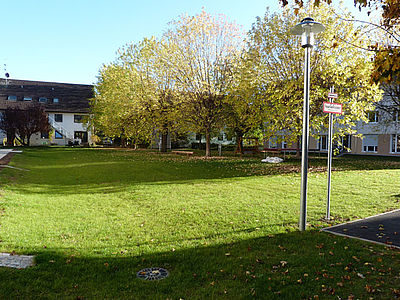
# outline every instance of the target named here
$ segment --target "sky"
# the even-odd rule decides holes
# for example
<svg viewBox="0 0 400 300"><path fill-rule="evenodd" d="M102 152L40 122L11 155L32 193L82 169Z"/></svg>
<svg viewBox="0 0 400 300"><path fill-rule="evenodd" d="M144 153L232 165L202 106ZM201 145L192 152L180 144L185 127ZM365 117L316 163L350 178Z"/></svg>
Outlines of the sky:
<svg viewBox="0 0 400 300"><path fill-rule="evenodd" d="M137 43L145 37L160 36L168 27L168 23L183 14L195 15L204 8L210 14L224 14L231 20L242 26L244 31L249 31L257 16L263 16L268 6L272 13L281 9L278 0L119 0L3 0L0 7L1 21L2 27L0 31L0 78L4 78L6 72L10 73L10 79L17 79L87 84L93 84L97 82L97 76L102 65L110 63L115 59L117 49L128 43ZM353 0L344 0L345 4L354 12Z"/></svg>

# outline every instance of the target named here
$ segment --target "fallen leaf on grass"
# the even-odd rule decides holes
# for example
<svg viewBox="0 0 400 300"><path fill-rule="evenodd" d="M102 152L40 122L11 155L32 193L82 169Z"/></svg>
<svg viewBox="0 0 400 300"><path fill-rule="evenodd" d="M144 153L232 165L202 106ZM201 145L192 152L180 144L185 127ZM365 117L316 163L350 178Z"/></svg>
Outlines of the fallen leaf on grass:
<svg viewBox="0 0 400 300"><path fill-rule="evenodd" d="M262 264L264 263L263 260L257 258L256 261L257 263Z"/></svg>
<svg viewBox="0 0 400 300"><path fill-rule="evenodd" d="M357 273L357 276L361 278L365 278L365 276L363 274L359 273Z"/></svg>
<svg viewBox="0 0 400 300"><path fill-rule="evenodd" d="M374 293L376 291L372 286L368 285L366 285L365 288L368 293Z"/></svg>
<svg viewBox="0 0 400 300"><path fill-rule="evenodd" d="M393 293L397 296L400 296L400 289L391 289Z"/></svg>

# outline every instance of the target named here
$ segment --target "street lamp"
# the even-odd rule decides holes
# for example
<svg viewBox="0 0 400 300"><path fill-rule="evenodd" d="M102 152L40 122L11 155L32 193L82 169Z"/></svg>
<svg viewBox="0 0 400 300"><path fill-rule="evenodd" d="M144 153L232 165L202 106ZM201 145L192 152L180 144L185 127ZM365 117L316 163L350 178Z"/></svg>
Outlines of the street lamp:
<svg viewBox="0 0 400 300"><path fill-rule="evenodd" d="M307 186L308 164L309 134L309 100L310 78L310 56L314 41L314 35L324 30L325 28L321 23L315 22L312 18L308 17L292 28L291 33L295 35L300 35L302 38L302 46L305 50L304 84L303 120L302 141L302 151L301 174L301 204L300 211L299 230L304 231L306 227L307 203Z"/></svg>

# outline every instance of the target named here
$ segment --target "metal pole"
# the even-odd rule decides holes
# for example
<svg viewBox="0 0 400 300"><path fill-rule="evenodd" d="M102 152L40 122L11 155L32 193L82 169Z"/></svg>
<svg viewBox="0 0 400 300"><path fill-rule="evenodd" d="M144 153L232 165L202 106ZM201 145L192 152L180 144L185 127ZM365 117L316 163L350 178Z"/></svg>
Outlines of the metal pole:
<svg viewBox="0 0 400 300"><path fill-rule="evenodd" d="M303 121L302 144L301 181L301 202L300 211L299 230L304 231L306 227L307 203L307 187L308 165L309 134L309 101L310 79L310 57L312 46L305 46L305 56L304 79L304 91L303 114Z"/></svg>
<svg viewBox="0 0 400 300"><path fill-rule="evenodd" d="M330 218L330 207L331 187L331 177L332 157L332 148L333 128L333 114L329 112L329 121L328 142L328 170L327 179L327 204L326 219L329 220ZM330 89L330 92L333 93L334 89L333 85ZM331 104L333 102L333 98L329 98Z"/></svg>

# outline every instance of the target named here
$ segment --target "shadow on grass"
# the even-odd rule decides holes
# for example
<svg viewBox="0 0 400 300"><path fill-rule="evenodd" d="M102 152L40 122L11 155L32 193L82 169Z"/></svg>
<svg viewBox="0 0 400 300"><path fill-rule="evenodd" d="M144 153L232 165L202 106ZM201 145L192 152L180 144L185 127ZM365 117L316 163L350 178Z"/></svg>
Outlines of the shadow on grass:
<svg viewBox="0 0 400 300"><path fill-rule="evenodd" d="M119 253L108 255L81 255L75 251L58 249L44 249L37 252L36 266L22 270L0 268L0 299L52 299L56 298L79 299L245 299L251 298L268 299L295 299L312 298L318 295L320 299L348 298L351 294L358 298L378 297L383 298L393 298L393 287L399 286L400 280L393 274L399 274L399 252L311 230L306 232L292 232L227 244L194 248L135 256ZM148 282L136 278L136 273L146 267L164 267L171 273L165 280Z"/></svg>
<svg viewBox="0 0 400 300"><path fill-rule="evenodd" d="M24 193L31 194L64 194L111 193L123 191L140 184L185 184L197 181L201 183L210 180L266 175L297 174L300 169L300 161L292 157L282 164L269 164L261 163L259 158L231 158L212 160L206 160L195 158L178 157L170 154L160 154L143 151L100 149L52 148L44 148L34 149L30 148L24 150L23 156L15 158L16 166L31 169L30 173L13 170L2 170L20 178L19 183L15 188ZM400 169L400 157L376 157L347 155L334 160L333 165L336 170L366 170L389 169ZM326 157L315 157L310 159L311 172L324 172L326 168Z"/></svg>

